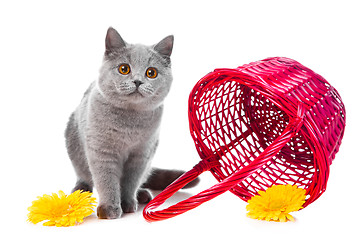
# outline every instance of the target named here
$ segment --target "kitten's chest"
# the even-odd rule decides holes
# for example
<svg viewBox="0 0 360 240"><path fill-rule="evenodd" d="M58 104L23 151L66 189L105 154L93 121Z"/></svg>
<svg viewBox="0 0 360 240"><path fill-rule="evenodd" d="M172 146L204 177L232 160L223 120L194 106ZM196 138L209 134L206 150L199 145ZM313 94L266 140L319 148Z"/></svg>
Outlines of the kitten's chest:
<svg viewBox="0 0 360 240"><path fill-rule="evenodd" d="M113 116L113 120L109 124L109 129L114 131L115 137L122 141L126 141L135 142L140 140L144 140L152 136L157 130L159 126L160 119L155 116L149 116L141 114L118 114Z"/></svg>
<svg viewBox="0 0 360 240"><path fill-rule="evenodd" d="M97 121L100 127L99 132L103 134L109 141L117 142L119 145L128 146L134 145L146 142L155 137L157 137L158 131L160 124L162 112L162 108L151 111L142 111L126 110L114 108L111 108L106 111L102 113L102 117L98 117Z"/></svg>

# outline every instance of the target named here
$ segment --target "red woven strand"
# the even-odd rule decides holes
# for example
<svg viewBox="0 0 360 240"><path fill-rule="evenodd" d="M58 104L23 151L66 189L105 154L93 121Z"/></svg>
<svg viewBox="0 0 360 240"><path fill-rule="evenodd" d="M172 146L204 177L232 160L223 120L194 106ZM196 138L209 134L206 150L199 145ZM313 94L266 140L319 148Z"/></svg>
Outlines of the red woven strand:
<svg viewBox="0 0 360 240"><path fill-rule="evenodd" d="M304 207L316 200L325 191L329 173L329 167L339 149L345 128L345 109L339 94L324 78L297 62L287 58L270 58L233 69L218 69L202 78L194 87L189 98L189 127L197 150L202 161L191 170L182 176L151 201L144 209L144 218L149 221L155 221L173 217L194 208L228 190L246 201L260 190L265 190L273 185L290 184L306 189L307 197ZM219 183L208 189L192 197L166 209L154 211L176 192L203 172L210 170Z"/></svg>

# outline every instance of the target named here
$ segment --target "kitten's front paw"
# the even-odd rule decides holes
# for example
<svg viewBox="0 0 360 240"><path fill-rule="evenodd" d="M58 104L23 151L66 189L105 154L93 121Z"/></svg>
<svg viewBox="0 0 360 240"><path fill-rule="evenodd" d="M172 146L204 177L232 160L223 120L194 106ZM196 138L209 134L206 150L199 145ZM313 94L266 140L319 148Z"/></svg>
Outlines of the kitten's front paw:
<svg viewBox="0 0 360 240"><path fill-rule="evenodd" d="M150 192L146 189L142 189L140 188L137 193L137 200L140 204L144 204L148 203L152 200L152 196Z"/></svg>
<svg viewBox="0 0 360 240"><path fill-rule="evenodd" d="M99 205L97 209L97 214L98 218L103 219L115 219L120 217L122 213L120 206L103 205Z"/></svg>
<svg viewBox="0 0 360 240"><path fill-rule="evenodd" d="M91 185L81 181L79 181L75 184L77 185L73 188L72 192L74 192L78 190L80 190L84 192L91 192L93 191L93 187Z"/></svg>
<svg viewBox="0 0 360 240"><path fill-rule="evenodd" d="M138 205L136 201L134 200L122 200L121 205L122 209L124 213L132 213L136 212Z"/></svg>

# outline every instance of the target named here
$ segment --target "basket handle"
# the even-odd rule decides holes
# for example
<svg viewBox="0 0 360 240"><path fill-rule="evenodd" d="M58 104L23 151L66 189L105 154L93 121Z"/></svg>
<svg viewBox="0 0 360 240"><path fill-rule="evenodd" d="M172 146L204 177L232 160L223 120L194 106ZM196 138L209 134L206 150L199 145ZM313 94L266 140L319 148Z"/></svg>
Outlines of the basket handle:
<svg viewBox="0 0 360 240"><path fill-rule="evenodd" d="M253 161L249 165L242 168L215 185L208 189L203 191L198 194L165 209L156 211L154 210L162 205L166 200L172 196L185 185L193 180L202 173L211 169L212 168L220 165L219 161L213 159L215 158L208 159L204 159L197 164L193 169L185 173L171 184L144 207L143 214L144 218L149 222L158 221L174 217L192 209L204 203L229 190L235 185L246 178L250 175L258 170L261 166L267 162L279 152L299 130L302 124L304 112L302 107L300 105L298 111L298 116L292 119L279 137L278 137Z"/></svg>

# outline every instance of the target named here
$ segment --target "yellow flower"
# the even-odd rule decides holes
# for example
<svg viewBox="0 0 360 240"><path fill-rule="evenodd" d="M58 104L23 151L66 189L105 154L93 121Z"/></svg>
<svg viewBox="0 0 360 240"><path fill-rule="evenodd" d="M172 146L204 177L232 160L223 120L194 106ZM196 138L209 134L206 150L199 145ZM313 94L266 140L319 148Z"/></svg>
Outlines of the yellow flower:
<svg viewBox="0 0 360 240"><path fill-rule="evenodd" d="M254 196L249 200L246 208L249 212L247 214L248 217L255 219L270 221L272 220L275 221L285 222L288 220L294 221L294 218L288 213L300 210L305 202L306 194L306 190L299 188L295 185L287 185L275 185L269 188L265 191L259 191L258 193L259 195Z"/></svg>
<svg viewBox="0 0 360 240"><path fill-rule="evenodd" d="M35 224L47 220L49 220L43 223L44 226L73 226L77 223L81 223L85 217L89 216L94 212L92 208L94 207L93 203L96 203L96 199L90 196L93 194L89 192L83 192L79 190L67 196L63 191L59 191L59 196L55 192L51 195L44 194L43 196L32 202L32 206L28 207L28 221Z"/></svg>

